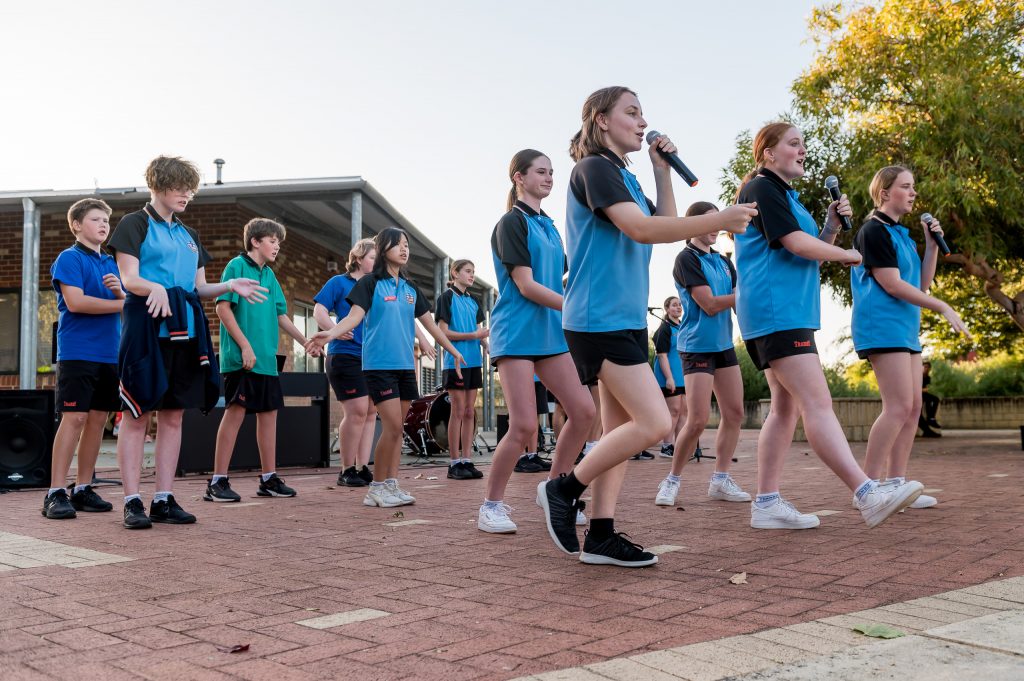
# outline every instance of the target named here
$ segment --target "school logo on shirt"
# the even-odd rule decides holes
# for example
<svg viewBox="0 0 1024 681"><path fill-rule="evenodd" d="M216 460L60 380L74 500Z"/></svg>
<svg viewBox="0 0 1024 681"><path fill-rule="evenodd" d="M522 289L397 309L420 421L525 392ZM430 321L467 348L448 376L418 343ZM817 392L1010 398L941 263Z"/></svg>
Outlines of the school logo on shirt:
<svg viewBox="0 0 1024 681"><path fill-rule="evenodd" d="M413 294L407 292L406 296L406 300L408 304L414 304L415 302L415 298Z"/></svg>
<svg viewBox="0 0 1024 681"><path fill-rule="evenodd" d="M193 252L198 254L198 247L193 241L189 240L186 245Z"/></svg>

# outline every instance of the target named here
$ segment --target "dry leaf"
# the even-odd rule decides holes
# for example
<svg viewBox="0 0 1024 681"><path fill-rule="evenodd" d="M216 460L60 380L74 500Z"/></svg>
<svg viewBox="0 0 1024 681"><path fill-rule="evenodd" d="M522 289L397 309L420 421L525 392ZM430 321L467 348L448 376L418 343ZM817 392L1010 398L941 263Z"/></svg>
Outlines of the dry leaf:
<svg viewBox="0 0 1024 681"><path fill-rule="evenodd" d="M396 511L398 512L393 513L391 517L396 518L404 518L404 512L400 511Z"/></svg>
<svg viewBox="0 0 1024 681"><path fill-rule="evenodd" d="M747 572L742 572L733 575L729 580L732 584L740 585L748 583L747 578Z"/></svg>
<svg viewBox="0 0 1024 681"><path fill-rule="evenodd" d="M428 476L426 479L429 481L438 480L438 477L436 476Z"/></svg>
<svg viewBox="0 0 1024 681"><path fill-rule="evenodd" d="M422 473L420 473L413 477L414 481L415 480L421 479L423 477Z"/></svg>
<svg viewBox="0 0 1024 681"><path fill-rule="evenodd" d="M885 624L860 624L853 627L853 630L870 637L889 639L901 637L905 636L905 633L895 628Z"/></svg>
<svg viewBox="0 0 1024 681"><path fill-rule="evenodd" d="M228 647L218 647L219 652L229 653L231 654L245 652L249 650L250 646L249 644L241 644Z"/></svg>

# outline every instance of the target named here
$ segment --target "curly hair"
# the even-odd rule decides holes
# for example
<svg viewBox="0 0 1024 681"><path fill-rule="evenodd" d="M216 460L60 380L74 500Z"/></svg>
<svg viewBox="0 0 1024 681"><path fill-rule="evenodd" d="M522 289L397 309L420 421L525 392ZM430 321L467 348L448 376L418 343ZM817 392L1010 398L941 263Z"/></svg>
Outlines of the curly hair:
<svg viewBox="0 0 1024 681"><path fill-rule="evenodd" d="M199 188L201 177L198 167L192 162L179 157L173 157L161 155L151 161L145 170L145 178L148 188L152 191L157 192L175 190L196 192Z"/></svg>

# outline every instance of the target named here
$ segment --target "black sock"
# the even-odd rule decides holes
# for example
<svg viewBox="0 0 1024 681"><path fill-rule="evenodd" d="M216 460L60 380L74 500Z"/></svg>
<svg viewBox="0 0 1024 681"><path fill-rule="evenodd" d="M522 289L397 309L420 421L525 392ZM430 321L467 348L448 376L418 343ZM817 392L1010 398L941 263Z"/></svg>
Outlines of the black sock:
<svg viewBox="0 0 1024 681"><path fill-rule="evenodd" d="M614 531L614 518L591 518L588 537L595 541L602 541L610 537Z"/></svg>
<svg viewBox="0 0 1024 681"><path fill-rule="evenodd" d="M559 488L565 495L575 499L580 499L587 486L578 481L573 472L568 473L570 474L555 479Z"/></svg>

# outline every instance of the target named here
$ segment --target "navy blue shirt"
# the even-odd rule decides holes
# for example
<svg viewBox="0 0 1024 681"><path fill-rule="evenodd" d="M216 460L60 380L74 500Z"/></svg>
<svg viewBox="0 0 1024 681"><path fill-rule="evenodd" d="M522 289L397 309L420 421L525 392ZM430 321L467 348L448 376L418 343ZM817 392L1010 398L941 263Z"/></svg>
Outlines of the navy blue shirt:
<svg viewBox="0 0 1024 681"><path fill-rule="evenodd" d="M656 331L652 339L657 354L666 354L674 384L679 388L684 387L684 374L680 354L677 348L677 339L681 326L666 319ZM654 363L654 373L659 386L664 388L666 384L666 377L662 370L660 360L656 357Z"/></svg>
<svg viewBox="0 0 1024 681"><path fill-rule="evenodd" d="M461 333L471 333L477 330L477 325L484 321L484 314L477 302L468 292L460 292L454 285L439 296L436 305L435 320L446 322L450 330ZM466 367L480 367L482 363L481 343L479 339L451 341L464 358ZM454 369L454 359L450 353L445 352L443 369Z"/></svg>
<svg viewBox="0 0 1024 681"><path fill-rule="evenodd" d="M542 212L538 213L523 202L517 202L514 207L499 220L491 236L492 257L498 280L498 298L491 313L490 355L494 359L509 356L546 356L569 352L562 329L562 312L534 303L522 295L511 276L512 270L517 266L530 267L536 282L559 294L563 294L562 276L565 272L566 260L561 238L550 217Z"/></svg>
<svg viewBox="0 0 1024 681"><path fill-rule="evenodd" d="M738 197L738 203L757 202L758 213L743 233L736 235L736 267L738 274L736 309L742 338L749 340L783 330L820 328L820 293L819 262L791 253L782 246L781 237L800 230L818 239L819 231L815 221L798 199L798 193L776 174L765 169L744 186Z"/></svg>
<svg viewBox="0 0 1024 681"><path fill-rule="evenodd" d="M77 240L74 245L61 252L50 268L52 284L56 292L59 315L57 337L57 361L72 360L84 360L113 364L117 363L121 324L121 313L95 314L77 313L69 311L60 284L80 288L84 295L107 300L116 300L114 293L103 284L103 277L107 274L120 275L113 257L101 251L93 251Z"/></svg>
<svg viewBox="0 0 1024 681"><path fill-rule="evenodd" d="M136 257L139 261L139 274L141 278L168 288L178 287L187 292L195 291L196 270L205 267L212 258L199 241L197 232L183 224L175 215L170 222L164 221L150 203L144 209L127 214L119 221L110 238L108 246L112 250ZM196 337L194 314L189 307L187 325L189 339ZM161 325L159 334L162 339L169 336L166 322Z"/></svg>
<svg viewBox="0 0 1024 681"><path fill-rule="evenodd" d="M415 319L429 312L429 305L416 286L403 277L395 278L388 275L386 271L379 275L375 273L364 276L355 285L347 298L348 304L359 306L366 311L363 343L362 370L413 370L415 366L414 352L415 330Z"/></svg>
<svg viewBox="0 0 1024 681"><path fill-rule="evenodd" d="M857 233L854 239L854 246L862 255L862 264L851 268L851 287L853 296L852 333L855 350L862 351L877 348L904 348L920 352L920 308L916 305L890 295L875 279L872 272L874 268L898 268L900 279L920 290L921 276L921 263L916 244L909 234L909 230L877 209Z"/></svg>
<svg viewBox="0 0 1024 681"><path fill-rule="evenodd" d="M563 326L567 331L588 332L646 329L646 315L649 293L649 267L653 246L634 241L607 219L603 209L619 203L635 202L647 216L655 214L655 206L644 194L636 178L625 166L624 161L608 149L600 153L586 156L574 166L570 178L567 205L567 242L569 273L563 310Z"/></svg>
<svg viewBox="0 0 1024 681"><path fill-rule="evenodd" d="M342 275L337 275L328 280L314 298L314 302L321 304L339 321L346 317L352 307L346 299L358 281L348 273ZM352 331L352 340L332 340L328 345L327 354L331 355L340 354L345 354L361 358L365 319Z"/></svg>
<svg viewBox="0 0 1024 681"><path fill-rule="evenodd" d="M713 296L729 295L734 291L736 283L736 271L729 260L713 250L706 253L690 243L677 256L673 271L673 277L683 309L683 315L678 340L678 352L703 353L720 352L733 347L731 309L725 309L711 316L699 306L692 295L692 287L709 286Z"/></svg>

